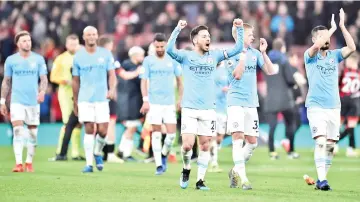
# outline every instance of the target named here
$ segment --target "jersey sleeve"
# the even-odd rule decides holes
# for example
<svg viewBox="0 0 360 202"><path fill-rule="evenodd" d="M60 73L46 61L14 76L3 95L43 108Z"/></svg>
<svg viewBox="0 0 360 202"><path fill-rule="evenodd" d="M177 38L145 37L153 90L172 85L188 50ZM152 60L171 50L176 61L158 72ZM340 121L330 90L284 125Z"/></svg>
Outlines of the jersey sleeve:
<svg viewBox="0 0 360 202"><path fill-rule="evenodd" d="M115 61L113 56L110 51L107 51L107 55L106 66L107 71L114 70L115 68L114 63Z"/></svg>
<svg viewBox="0 0 360 202"><path fill-rule="evenodd" d="M144 79L149 79L150 75L149 64L149 58L145 58L143 62L141 74L140 73L139 78Z"/></svg>
<svg viewBox="0 0 360 202"><path fill-rule="evenodd" d="M176 41L177 38L181 30L180 28L176 27L173 31L170 37L167 45L166 52L169 56L175 60L181 64L186 56L186 52L184 50L180 50L176 49L175 45Z"/></svg>
<svg viewBox="0 0 360 202"><path fill-rule="evenodd" d="M334 51L336 58L338 62L339 63L343 61L344 59L342 55L341 49L335 49Z"/></svg>
<svg viewBox="0 0 360 202"><path fill-rule="evenodd" d="M313 62L315 59L316 55L312 57L309 56L309 50L306 50L304 54L304 63L307 64Z"/></svg>
<svg viewBox="0 0 360 202"><path fill-rule="evenodd" d="M256 51L257 53L257 66L261 68L263 68L265 61L264 63L264 59L261 53L259 52L261 51Z"/></svg>
<svg viewBox="0 0 360 202"><path fill-rule="evenodd" d="M61 63L61 56L57 56L53 63L53 66L50 73L50 81L54 83L60 84L64 79L63 71Z"/></svg>
<svg viewBox="0 0 360 202"><path fill-rule="evenodd" d="M39 74L40 76L45 75L47 75L47 67L45 61L45 60L41 55L39 58L39 62L38 66L39 70Z"/></svg>
<svg viewBox="0 0 360 202"><path fill-rule="evenodd" d="M72 71L72 75L75 76L80 76L80 71L79 73L80 68L78 62L77 55L75 55L73 62Z"/></svg>
<svg viewBox="0 0 360 202"><path fill-rule="evenodd" d="M244 28L240 27L238 27L236 28L237 32L237 39L234 47L230 49L222 50L216 50L215 52L215 56L217 60L217 64L218 63L224 60L232 57L239 54L239 53L243 51L244 45Z"/></svg>
<svg viewBox="0 0 360 202"><path fill-rule="evenodd" d="M178 62L174 61L173 60L174 73L176 77L181 76L182 72L181 70L181 66Z"/></svg>
<svg viewBox="0 0 360 202"><path fill-rule="evenodd" d="M10 60L10 57L6 59L4 66L4 76L8 77L12 77L12 66L9 60Z"/></svg>

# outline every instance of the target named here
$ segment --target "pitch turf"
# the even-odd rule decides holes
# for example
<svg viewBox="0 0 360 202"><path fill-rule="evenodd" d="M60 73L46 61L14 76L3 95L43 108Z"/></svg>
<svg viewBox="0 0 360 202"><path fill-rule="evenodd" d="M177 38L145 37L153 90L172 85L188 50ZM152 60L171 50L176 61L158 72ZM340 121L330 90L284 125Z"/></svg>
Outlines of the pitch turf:
<svg viewBox="0 0 360 202"><path fill-rule="evenodd" d="M181 168L181 163L169 165L168 172L161 176L154 176L155 169L153 164L134 163L120 164L106 164L104 171L91 174L84 174L80 172L85 162L48 162L47 158L53 154L55 148L43 147L38 148L34 165L35 173L10 173L14 165L12 149L8 147L0 147L0 201L47 201L87 201L169 201L174 202L179 201L183 202L198 201L206 202L213 201L281 201L360 201L360 158L356 159L346 158L342 152L335 158L328 179L334 191L324 192L314 190L313 186L307 186L302 178L304 174L315 176L315 172L311 150L300 150L301 160L288 160L283 152L280 160L276 161L269 160L266 149L260 147L247 165L247 172L254 189L250 191L229 188L227 173L232 164L231 149L226 147L220 151L220 163L224 173L207 173L206 184L212 189L206 192L195 190L196 173L197 169L195 164L191 165L193 169L190 178L190 186L184 191L179 186L179 179Z"/></svg>

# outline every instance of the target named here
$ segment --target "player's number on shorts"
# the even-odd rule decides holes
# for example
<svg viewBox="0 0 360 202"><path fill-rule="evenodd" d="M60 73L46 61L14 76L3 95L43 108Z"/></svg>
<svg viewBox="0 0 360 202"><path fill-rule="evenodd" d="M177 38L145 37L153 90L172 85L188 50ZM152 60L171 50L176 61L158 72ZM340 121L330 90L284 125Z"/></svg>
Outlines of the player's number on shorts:
<svg viewBox="0 0 360 202"><path fill-rule="evenodd" d="M348 93L354 93L358 91L359 91L360 87L360 80L358 79L352 79L347 77L343 79L342 82L344 85L342 89L343 92Z"/></svg>
<svg viewBox="0 0 360 202"><path fill-rule="evenodd" d="M211 123L211 130L214 131L215 131L216 127L216 123L217 122L213 121Z"/></svg>
<svg viewBox="0 0 360 202"><path fill-rule="evenodd" d="M253 129L255 130L258 129L258 121L256 120L254 120L254 125Z"/></svg>

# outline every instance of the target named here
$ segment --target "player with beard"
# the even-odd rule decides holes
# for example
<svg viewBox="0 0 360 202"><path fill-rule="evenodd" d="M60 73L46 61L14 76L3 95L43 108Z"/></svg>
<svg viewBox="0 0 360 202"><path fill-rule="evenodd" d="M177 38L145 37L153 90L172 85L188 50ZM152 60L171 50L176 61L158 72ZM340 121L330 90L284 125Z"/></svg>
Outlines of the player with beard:
<svg viewBox="0 0 360 202"><path fill-rule="evenodd" d="M23 155L24 139L27 139L27 155L25 166L25 172L34 172L33 165L33 158L37 142L38 125L40 124L40 103L44 101L44 96L48 85L47 72L47 68L43 57L31 51L32 44L30 34L26 31L21 31L15 35L15 39L14 41L17 46L19 51L6 59L4 69L4 77L1 89L1 114L6 117L9 112L5 103L11 88L10 114L14 137L13 138L13 146L16 164L12 172L23 172ZM26 124L29 130L29 133L27 138L25 136L24 124Z"/></svg>
<svg viewBox="0 0 360 202"><path fill-rule="evenodd" d="M164 34L159 33L155 35L154 42L156 54L145 57L143 64L143 71L140 76L141 80L141 88L143 99L143 104L140 110L141 113L148 113L148 117L149 121L152 126L152 134L151 136L152 146L156 167L155 175L161 175L167 170L167 157L170 151L176 136L176 117L175 94L175 90L173 86L175 77L176 77L177 85L179 91L179 102L181 100L183 90L181 76L181 68L179 64L169 56L165 54L166 39ZM167 133L163 147L161 142L162 136L162 123L165 124ZM180 104L178 101L178 107Z"/></svg>
<svg viewBox="0 0 360 202"><path fill-rule="evenodd" d="M176 39L182 29L187 25L186 21L180 20L177 26L171 34L166 51L171 57L181 64L183 69L184 81L184 91L182 103L182 124L181 128L182 142L182 146L181 151L184 164L180 179L180 186L184 189L188 187L189 176L191 167L190 165L192 153L192 148L197 134L199 136L200 150L198 158L198 174L197 178L196 189L205 190L210 190L204 183L205 176L210 159L210 144L216 129L216 113L214 109L216 108L215 88L215 73L217 64L226 59L240 53L243 48L243 23L241 19L235 19L232 26L236 27L238 39L234 47L230 50L210 50L211 37L207 27L203 25L196 26L190 33L190 39L194 46L194 51L179 50L175 48Z"/></svg>
<svg viewBox="0 0 360 202"><path fill-rule="evenodd" d="M331 189L326 177L331 165L333 157L333 152L335 144L339 139L340 121L340 109L341 105L340 100L338 83L339 73L338 69L340 62L351 55L356 49L355 43L350 34L347 30L344 23L345 19L345 14L342 8L339 14L340 19L339 26L345 39L346 46L340 49L329 50L330 42L330 38L337 28L334 18L334 14L332 14L331 27L329 30L324 26L317 26L311 31L313 44L304 54L304 59L305 67L309 84L309 89L306 100L307 114L312 135L315 142L314 159L318 177L316 184L316 189L327 191Z"/></svg>

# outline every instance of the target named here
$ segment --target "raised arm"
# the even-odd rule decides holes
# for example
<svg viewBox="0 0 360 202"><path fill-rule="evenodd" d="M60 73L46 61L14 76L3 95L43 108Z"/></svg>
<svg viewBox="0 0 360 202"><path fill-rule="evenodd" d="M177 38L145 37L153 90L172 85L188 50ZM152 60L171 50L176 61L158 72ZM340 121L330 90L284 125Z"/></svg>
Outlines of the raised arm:
<svg viewBox="0 0 360 202"><path fill-rule="evenodd" d="M268 75L272 75L276 73L274 66L267 54L266 51L266 50L268 46L267 42L264 38L260 38L260 49L259 47L264 63L262 66L262 70Z"/></svg>
<svg viewBox="0 0 360 202"><path fill-rule="evenodd" d="M339 26L343 34L346 44L346 46L341 49L341 53L343 58L345 59L351 55L352 53L356 51L356 46L354 41L352 37L348 31L345 26L345 14L342 8L341 8L339 13L340 19Z"/></svg>
<svg viewBox="0 0 360 202"><path fill-rule="evenodd" d="M244 34L243 21L240 19L236 19L233 21L233 25L236 29L236 42L235 46L231 49L229 50L225 50L224 53L224 58L222 58L222 60L233 57L234 56L242 52L244 47Z"/></svg>
<svg viewBox="0 0 360 202"><path fill-rule="evenodd" d="M166 49L166 53L175 60L180 63L182 62L185 56L184 52L180 51L181 50L176 49L176 40L180 32L187 24L187 22L183 20L179 20L177 27L174 29L168 41Z"/></svg>
<svg viewBox="0 0 360 202"><path fill-rule="evenodd" d="M332 35L336 30L337 28L334 18L334 14L332 14L331 25L331 29L326 33L328 34L318 36L315 40L314 44L308 49L308 55L310 58L314 57L323 45L329 40Z"/></svg>

